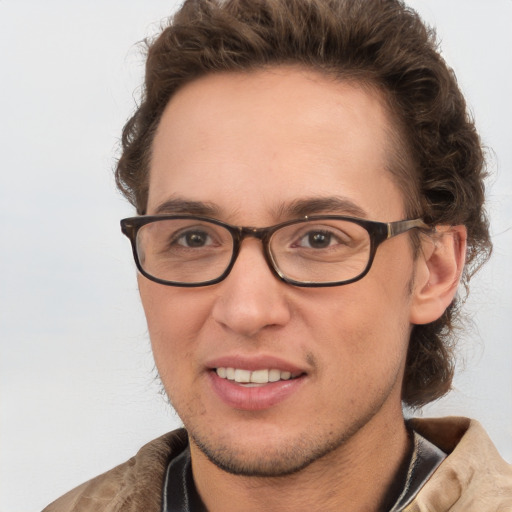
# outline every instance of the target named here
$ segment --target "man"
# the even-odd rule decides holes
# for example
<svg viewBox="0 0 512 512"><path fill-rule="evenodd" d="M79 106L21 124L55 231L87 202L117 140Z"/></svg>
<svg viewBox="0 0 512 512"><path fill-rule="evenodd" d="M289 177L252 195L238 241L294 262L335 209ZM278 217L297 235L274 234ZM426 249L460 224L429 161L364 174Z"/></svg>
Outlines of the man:
<svg viewBox="0 0 512 512"><path fill-rule="evenodd" d="M462 419L404 421L402 404L417 408L448 392L454 370L450 344L458 306L457 290L489 255L490 242L484 210L483 161L479 140L453 76L435 49L435 41L416 16L398 1L288 0L205 0L187 2L149 49L144 98L123 131L123 150L116 173L119 186L136 208L138 217L122 220L122 230L131 240L155 359L166 393L186 427L148 444L130 461L68 493L45 510L107 511L372 510L512 510L512 468L502 460L477 423Z"/></svg>

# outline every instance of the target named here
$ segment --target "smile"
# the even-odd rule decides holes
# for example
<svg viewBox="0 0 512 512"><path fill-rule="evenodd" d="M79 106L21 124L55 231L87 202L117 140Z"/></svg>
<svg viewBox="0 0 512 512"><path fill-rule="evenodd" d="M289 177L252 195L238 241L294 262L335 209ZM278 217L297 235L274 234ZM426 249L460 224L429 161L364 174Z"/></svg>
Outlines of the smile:
<svg viewBox="0 0 512 512"><path fill-rule="evenodd" d="M295 375L288 371L283 371L276 369L262 369L253 371L229 367L218 367L215 371L220 378L236 382L242 384L265 384L284 380L284 381L296 378L299 374Z"/></svg>

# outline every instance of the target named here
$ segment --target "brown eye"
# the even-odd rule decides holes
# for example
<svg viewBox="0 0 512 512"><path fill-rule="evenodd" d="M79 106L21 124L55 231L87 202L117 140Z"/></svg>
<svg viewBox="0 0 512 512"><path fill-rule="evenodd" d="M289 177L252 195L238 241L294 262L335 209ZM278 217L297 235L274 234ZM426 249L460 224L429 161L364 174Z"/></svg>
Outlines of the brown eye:
<svg viewBox="0 0 512 512"><path fill-rule="evenodd" d="M327 232L313 232L308 234L306 238L307 240L307 246L311 248L315 248L320 249L328 247L331 243L332 239L332 235Z"/></svg>
<svg viewBox="0 0 512 512"><path fill-rule="evenodd" d="M203 247L212 243L211 237L206 232L197 230L195 231L190 231L181 234L179 238L175 241L180 245L183 245L187 247L194 248L198 248Z"/></svg>

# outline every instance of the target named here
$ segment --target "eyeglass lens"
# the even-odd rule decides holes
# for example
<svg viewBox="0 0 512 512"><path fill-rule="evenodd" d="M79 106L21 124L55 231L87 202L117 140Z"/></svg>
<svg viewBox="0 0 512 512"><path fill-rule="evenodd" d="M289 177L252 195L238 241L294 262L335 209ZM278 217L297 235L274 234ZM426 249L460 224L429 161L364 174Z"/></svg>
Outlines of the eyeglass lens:
<svg viewBox="0 0 512 512"><path fill-rule="evenodd" d="M273 233L269 241L269 252L274 265L284 277L298 282L311 283L336 282L350 280L360 275L365 269L370 258L371 244L369 233L361 226L348 220L334 219L324 219L312 221L304 221L282 226ZM230 231L223 226L197 219L161 219L142 226L138 231L136 245L140 264L146 273L160 280L178 283L200 283L217 279L225 272L232 260L235 241Z"/></svg>

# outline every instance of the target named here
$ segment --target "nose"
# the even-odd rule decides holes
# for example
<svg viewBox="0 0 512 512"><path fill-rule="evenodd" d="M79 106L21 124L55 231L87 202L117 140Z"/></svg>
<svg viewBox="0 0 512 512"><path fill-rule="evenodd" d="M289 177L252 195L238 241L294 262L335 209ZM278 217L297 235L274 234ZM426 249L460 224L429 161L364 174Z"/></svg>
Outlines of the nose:
<svg viewBox="0 0 512 512"><path fill-rule="evenodd" d="M291 312L287 299L288 285L280 281L272 272L268 266L262 251L261 242L256 239L246 239L242 245L237 259L229 275L219 285L220 293L214 305L212 313L214 320L230 331L245 337L255 337L261 330L271 327L284 326L290 320Z"/></svg>

